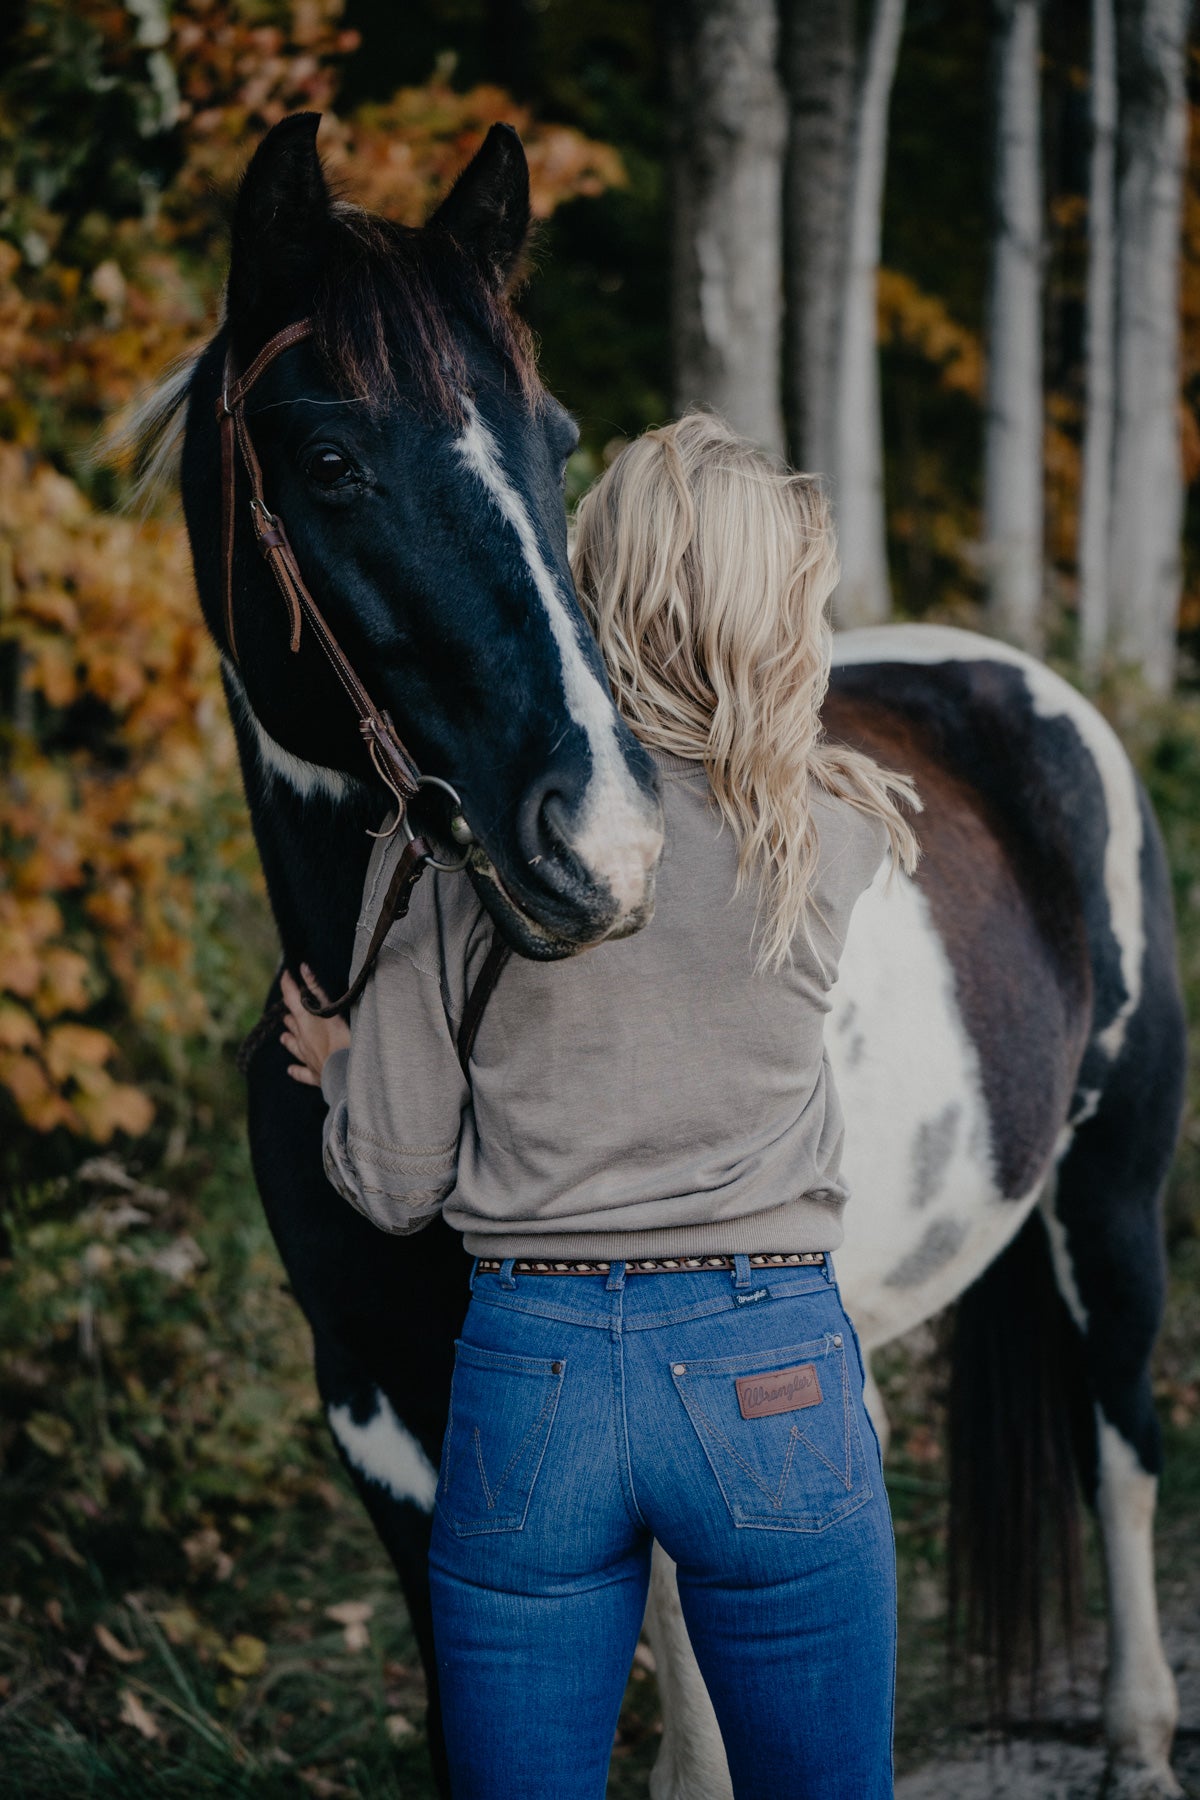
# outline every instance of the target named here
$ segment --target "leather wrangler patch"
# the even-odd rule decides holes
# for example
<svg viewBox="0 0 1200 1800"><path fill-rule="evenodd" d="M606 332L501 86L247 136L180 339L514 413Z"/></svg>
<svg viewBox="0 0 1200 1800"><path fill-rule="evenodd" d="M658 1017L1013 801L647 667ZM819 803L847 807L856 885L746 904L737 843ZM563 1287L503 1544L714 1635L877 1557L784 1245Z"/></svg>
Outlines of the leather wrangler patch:
<svg viewBox="0 0 1200 1800"><path fill-rule="evenodd" d="M738 1378L735 1383L741 1414L746 1419L758 1418L818 1405L823 1398L815 1366L810 1363L784 1370Z"/></svg>

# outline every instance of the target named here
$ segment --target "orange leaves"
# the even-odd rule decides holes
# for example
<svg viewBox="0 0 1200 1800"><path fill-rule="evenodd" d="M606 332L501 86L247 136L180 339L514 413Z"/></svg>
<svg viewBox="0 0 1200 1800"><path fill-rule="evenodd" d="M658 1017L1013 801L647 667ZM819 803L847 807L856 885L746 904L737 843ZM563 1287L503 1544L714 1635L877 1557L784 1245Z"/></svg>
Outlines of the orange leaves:
<svg viewBox="0 0 1200 1800"><path fill-rule="evenodd" d="M9 732L8 775L0 802L4 881L0 898L0 1078L27 1123L40 1132L60 1126L103 1143L117 1130L143 1132L154 1115L148 1099L108 1070L117 1046L107 1033L68 1017L114 991L135 1021L168 1038L204 1032L211 1024L197 980L192 876L181 865L197 814L214 793L234 790L235 754L220 698L216 662L196 607L182 527L155 522L144 527L94 510L78 487L37 457L0 443L0 541L7 545L12 588L0 622L0 638L16 652L23 724ZM86 726L69 724L78 706L86 706ZM49 749L63 731L74 750Z"/></svg>
<svg viewBox="0 0 1200 1800"><path fill-rule="evenodd" d="M894 270L883 268L879 273L877 304L880 342L907 344L937 367L942 387L981 400L984 386L984 365L982 344L977 335L956 322L941 299L923 291L912 279Z"/></svg>
<svg viewBox="0 0 1200 1800"><path fill-rule="evenodd" d="M618 152L570 127L540 124L503 89L483 84L460 94L450 86L447 69L439 69L425 86L401 89L387 104L363 106L345 120L330 116L322 125L320 147L331 169L343 175L358 201L405 223L419 224L481 143L492 123L511 123L522 136L530 168L531 200L534 217L545 218L567 199L594 194L625 181L624 169Z"/></svg>
<svg viewBox="0 0 1200 1800"><path fill-rule="evenodd" d="M101 509L88 491L96 472L83 456L101 422L213 328L226 249L223 203L258 136L293 110L323 111L321 149L356 201L412 223L421 220L495 121L515 123L527 146L536 214L624 179L617 153L563 126L544 126L495 86L455 92L447 62L428 83L342 117L334 113L339 63L358 43L341 25L343 0L189 0L174 5L157 75L148 66L137 10L96 2L84 8L75 62L56 66L63 93L76 80L82 131L104 129L90 99L98 80L132 100L147 158L127 138L98 157L114 192L96 191L82 224L71 215L70 158L48 180L37 146L61 141L59 114L22 113L28 101L0 75L0 148L33 147L16 162L0 255L0 656L13 711L0 719L0 1082L29 1126L99 1138L148 1127L150 1102L111 1073L117 1044L88 1014L103 1005L103 1022L177 1069L183 1043L219 1032L205 998L205 976L223 956L208 940L252 883L253 853L214 650L198 613L183 525L156 519L143 525ZM18 49L30 59L45 55L59 0L35 8ZM164 183L161 138L171 130L182 161Z"/></svg>

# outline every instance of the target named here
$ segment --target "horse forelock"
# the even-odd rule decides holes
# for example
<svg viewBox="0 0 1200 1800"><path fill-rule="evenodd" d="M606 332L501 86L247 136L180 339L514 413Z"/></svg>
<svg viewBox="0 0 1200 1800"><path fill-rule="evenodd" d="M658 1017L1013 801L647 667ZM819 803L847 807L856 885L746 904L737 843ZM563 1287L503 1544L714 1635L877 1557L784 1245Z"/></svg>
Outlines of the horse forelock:
<svg viewBox="0 0 1200 1800"><path fill-rule="evenodd" d="M316 344L330 377L347 395L373 407L384 407L397 396L399 378L412 382L422 403L457 426L465 422L464 398L475 386L463 340L462 325L469 326L499 358L518 398L533 406L541 394L531 335L504 292L493 289L480 265L443 230L407 228L342 201L331 208L324 273L318 286L313 310Z"/></svg>
<svg viewBox="0 0 1200 1800"><path fill-rule="evenodd" d="M517 396L533 407L543 393L536 368L532 336L505 293L493 291L479 267L443 232L407 228L344 202L335 202L330 213L328 255L313 307L316 346L330 378L341 391L371 407L384 407L397 396L399 375L412 382L422 403L460 429L468 420L464 399L474 386L460 327L467 323L498 356ZM189 394L198 363L209 345L199 344L171 363L158 380L109 423L100 449L104 460L134 472L129 506L147 509L178 489Z"/></svg>

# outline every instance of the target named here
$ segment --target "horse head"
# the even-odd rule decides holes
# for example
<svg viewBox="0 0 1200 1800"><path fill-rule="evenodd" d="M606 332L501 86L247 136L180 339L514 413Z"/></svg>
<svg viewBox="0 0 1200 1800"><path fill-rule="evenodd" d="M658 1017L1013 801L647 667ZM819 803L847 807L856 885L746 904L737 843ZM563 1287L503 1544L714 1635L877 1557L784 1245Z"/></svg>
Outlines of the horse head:
<svg viewBox="0 0 1200 1800"><path fill-rule="evenodd" d="M235 491L229 632L225 611L216 412L227 352L240 372L287 325L308 318L313 333L274 358L246 399L245 414L270 506L285 523L305 583L376 706L387 710L421 770L453 783L473 837L468 873L502 933L521 954L549 960L639 928L650 916L663 831L653 764L614 709L600 656L578 606L568 560L562 473L578 434L566 411L539 385L526 337L506 297L530 227L528 169L516 132L498 125L422 229L405 228L341 203L330 194L316 149L316 115L295 115L272 129L253 157L236 198L225 326L200 360L191 384L183 460L183 492L202 608L225 657L227 686L276 768L298 768L328 792L372 777L356 716L310 629L293 651L287 609L256 549L244 480Z"/></svg>

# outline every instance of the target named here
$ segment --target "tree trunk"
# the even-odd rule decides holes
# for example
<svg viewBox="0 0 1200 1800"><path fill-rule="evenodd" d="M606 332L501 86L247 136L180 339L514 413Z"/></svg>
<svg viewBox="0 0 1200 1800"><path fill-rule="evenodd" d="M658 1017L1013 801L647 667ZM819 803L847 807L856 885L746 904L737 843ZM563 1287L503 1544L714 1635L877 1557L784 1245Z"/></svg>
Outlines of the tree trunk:
<svg viewBox="0 0 1200 1800"><path fill-rule="evenodd" d="M1185 53L1189 0L1120 0L1117 8L1119 106L1117 228L1116 408L1110 566L1111 636L1118 656L1137 665L1155 691L1168 692L1173 678L1181 570L1183 491L1179 429L1179 303L1182 190L1187 130Z"/></svg>
<svg viewBox="0 0 1200 1800"><path fill-rule="evenodd" d="M875 0L858 89L848 223L848 245L838 350L833 469L833 488L843 575L833 603L841 626L863 625L886 619L890 606L883 479L882 428L878 365L877 296L889 106L904 16L904 0Z"/></svg>
<svg viewBox="0 0 1200 1800"><path fill-rule="evenodd" d="M998 0L995 57L995 220L989 293L987 413L985 432L985 542L989 617L1000 634L1032 649L1040 644L1043 542L1043 415L1041 296L1042 258L1038 0Z"/></svg>
<svg viewBox="0 0 1200 1800"><path fill-rule="evenodd" d="M777 66L779 25L772 0L668 0L665 10L673 135L673 293L674 395L677 408L698 402L716 408L743 434L777 452L784 447L780 401L782 300L781 239L782 177L787 117Z"/></svg>
<svg viewBox="0 0 1200 1800"><path fill-rule="evenodd" d="M1079 594L1080 658L1085 670L1094 674L1100 667L1109 638L1109 515L1112 487L1115 289L1114 184L1117 107L1115 28L1113 0L1092 0L1091 95L1092 134L1089 183L1085 414L1079 528Z"/></svg>
<svg viewBox="0 0 1200 1800"><path fill-rule="evenodd" d="M782 0L783 57L789 116L784 196L785 322L785 401L792 455L797 466L815 472L832 473L836 451L837 371L847 257L855 110L855 0Z"/></svg>

